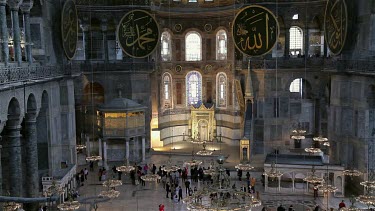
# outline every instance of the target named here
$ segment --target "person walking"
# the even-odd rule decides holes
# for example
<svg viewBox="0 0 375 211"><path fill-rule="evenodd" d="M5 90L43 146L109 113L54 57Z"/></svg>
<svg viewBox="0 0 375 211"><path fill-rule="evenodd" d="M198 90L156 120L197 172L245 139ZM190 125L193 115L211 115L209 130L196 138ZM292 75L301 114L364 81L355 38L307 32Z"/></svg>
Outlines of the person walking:
<svg viewBox="0 0 375 211"><path fill-rule="evenodd" d="M88 176L88 171L86 167L84 170L84 175L86 181Z"/></svg>
<svg viewBox="0 0 375 211"><path fill-rule="evenodd" d="M169 198L170 187L169 182L167 182L165 187L167 194L166 193L166 198Z"/></svg>
<svg viewBox="0 0 375 211"><path fill-rule="evenodd" d="M345 207L347 206L345 204L343 199L339 204L339 210L340 210Z"/></svg>
<svg viewBox="0 0 375 211"><path fill-rule="evenodd" d="M159 211L164 211L164 207L166 207L162 204L159 204Z"/></svg>
<svg viewBox="0 0 375 211"><path fill-rule="evenodd" d="M181 186L179 186L178 193L178 201L179 203L182 198L182 190Z"/></svg>

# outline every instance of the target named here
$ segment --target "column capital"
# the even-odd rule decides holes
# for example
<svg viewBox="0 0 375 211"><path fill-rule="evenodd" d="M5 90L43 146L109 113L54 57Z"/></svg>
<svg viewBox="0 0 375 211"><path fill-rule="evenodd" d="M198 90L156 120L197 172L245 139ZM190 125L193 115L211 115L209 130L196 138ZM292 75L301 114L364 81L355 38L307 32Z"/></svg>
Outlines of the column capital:
<svg viewBox="0 0 375 211"><path fill-rule="evenodd" d="M11 10L18 10L23 1L24 0L7 0L7 4L8 4Z"/></svg>
<svg viewBox="0 0 375 211"><path fill-rule="evenodd" d="M30 11L33 6L33 0L24 0L20 6L21 11L24 13L30 13Z"/></svg>

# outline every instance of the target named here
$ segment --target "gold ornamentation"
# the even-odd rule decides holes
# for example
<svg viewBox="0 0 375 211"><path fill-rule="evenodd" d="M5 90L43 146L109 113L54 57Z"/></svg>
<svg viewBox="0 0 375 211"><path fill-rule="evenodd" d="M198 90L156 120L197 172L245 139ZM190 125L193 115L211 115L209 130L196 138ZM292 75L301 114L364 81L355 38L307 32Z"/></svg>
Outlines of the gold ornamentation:
<svg viewBox="0 0 375 211"><path fill-rule="evenodd" d="M340 54L345 44L348 28L348 19L347 6L345 0L328 0L326 5L325 18L324 22L325 40L328 45L327 45L330 50L332 54L336 55Z"/></svg>
<svg viewBox="0 0 375 211"><path fill-rule="evenodd" d="M64 5L62 10L61 21L62 42L64 51L68 59L72 59L74 57L76 50L77 46L78 34L78 23L77 10L74 1L70 0L67 0Z"/></svg>

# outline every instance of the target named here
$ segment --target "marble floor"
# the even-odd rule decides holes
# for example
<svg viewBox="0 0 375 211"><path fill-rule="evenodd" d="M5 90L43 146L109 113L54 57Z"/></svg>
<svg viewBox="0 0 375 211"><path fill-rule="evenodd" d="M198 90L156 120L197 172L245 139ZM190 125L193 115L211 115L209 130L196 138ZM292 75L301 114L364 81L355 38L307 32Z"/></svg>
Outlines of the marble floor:
<svg viewBox="0 0 375 211"><path fill-rule="evenodd" d="M121 193L117 199L110 200L97 197L104 188L98 178L98 166L95 166L94 172L89 172L88 180L84 182L84 186L79 187L80 196L78 199L82 204L79 210L95 211L94 204L97 204L97 211L147 211L158 210L159 204L165 204L165 211L183 211L187 210L186 205L181 202L175 203L170 199L166 197L166 193L161 183L151 182L146 182L145 186L131 184L128 174L122 177L123 185L117 188ZM256 191L259 191L259 195L263 205L267 206L269 211L276 211L277 207L281 204L287 209L292 203L295 211L312 211L316 205L320 206L322 210L327 210L327 207L337 210L339 204L343 199L347 206L351 206L348 198L340 198L330 197L327 205L327 198L319 197L315 201L311 193L292 193L288 194L275 192L276 193L265 193L262 184L260 183L261 171L257 172L251 172L251 177L255 177L258 181L256 185ZM154 163L157 167L161 164L167 162L170 156L175 164L182 165L183 161L191 159L191 155L182 153L172 153L155 153L147 158L147 163ZM231 182L236 184L237 188L247 184L244 180L238 181L235 170L231 168ZM216 159L216 156L212 156L203 158L205 166L207 166ZM201 183L192 182L192 187L201 188ZM77 170L79 172L82 168L89 167L86 165L80 165ZM258 211L262 210L263 206L251 209L254 211ZM114 164L108 164L109 168L108 172L112 172L111 169ZM185 189L182 185L183 189L183 197L185 197ZM355 204L359 207L366 208L357 203ZM228 162L228 166L233 166L232 163Z"/></svg>

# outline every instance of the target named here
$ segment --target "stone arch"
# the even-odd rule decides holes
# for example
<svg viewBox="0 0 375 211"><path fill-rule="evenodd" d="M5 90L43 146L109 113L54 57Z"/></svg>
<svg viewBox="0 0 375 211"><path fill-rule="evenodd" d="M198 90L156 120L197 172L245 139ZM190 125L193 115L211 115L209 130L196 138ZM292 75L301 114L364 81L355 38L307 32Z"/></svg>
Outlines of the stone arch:
<svg viewBox="0 0 375 211"><path fill-rule="evenodd" d="M95 105L104 103L104 89L102 85L100 83L96 82L92 82L86 84L83 91L83 104L86 105L91 105L92 103Z"/></svg>
<svg viewBox="0 0 375 211"><path fill-rule="evenodd" d="M49 128L50 122L49 117L50 119L49 104L49 96L47 92L43 91L41 100L41 104L39 113L37 117L36 128L37 126L37 140L38 162L38 166L39 174L40 176L47 175L50 168L49 157L50 132Z"/></svg>
<svg viewBox="0 0 375 211"><path fill-rule="evenodd" d="M314 96L313 90L311 84L308 80L303 77L292 77L294 78L290 78L286 84L285 91L287 91L290 93L290 97L292 98L296 98L297 99L301 98L301 95L299 94L302 94L302 98L305 99L312 99ZM291 85L296 79L301 79L302 81L301 80L302 89L302 93L294 93L290 92Z"/></svg>
<svg viewBox="0 0 375 211"><path fill-rule="evenodd" d="M26 107L27 105L26 110L27 114L28 113L32 111L36 111L37 109L37 103L35 97L33 93L31 93L28 97Z"/></svg>
<svg viewBox="0 0 375 211"><path fill-rule="evenodd" d="M281 177L281 187L284 188L292 188L292 180L293 178L291 173L287 172L285 172Z"/></svg>
<svg viewBox="0 0 375 211"><path fill-rule="evenodd" d="M295 188L298 189L303 189L305 188L305 184L303 180L306 176L305 174L301 173L296 173L295 176Z"/></svg>
<svg viewBox="0 0 375 211"><path fill-rule="evenodd" d="M341 176L337 176L334 182L335 186L336 188L337 186L337 192L336 190L335 194L339 195L343 194L343 183L342 185L343 181L343 178Z"/></svg>
<svg viewBox="0 0 375 211"><path fill-rule="evenodd" d="M10 196L21 196L22 190L22 172L21 147L20 120L21 110L19 102L17 98L13 97L10 101L8 105L7 118L6 124L2 133L3 139L2 143L3 149L1 155L2 169L9 169L6 171L2 171L3 183L3 191L9 191Z"/></svg>

